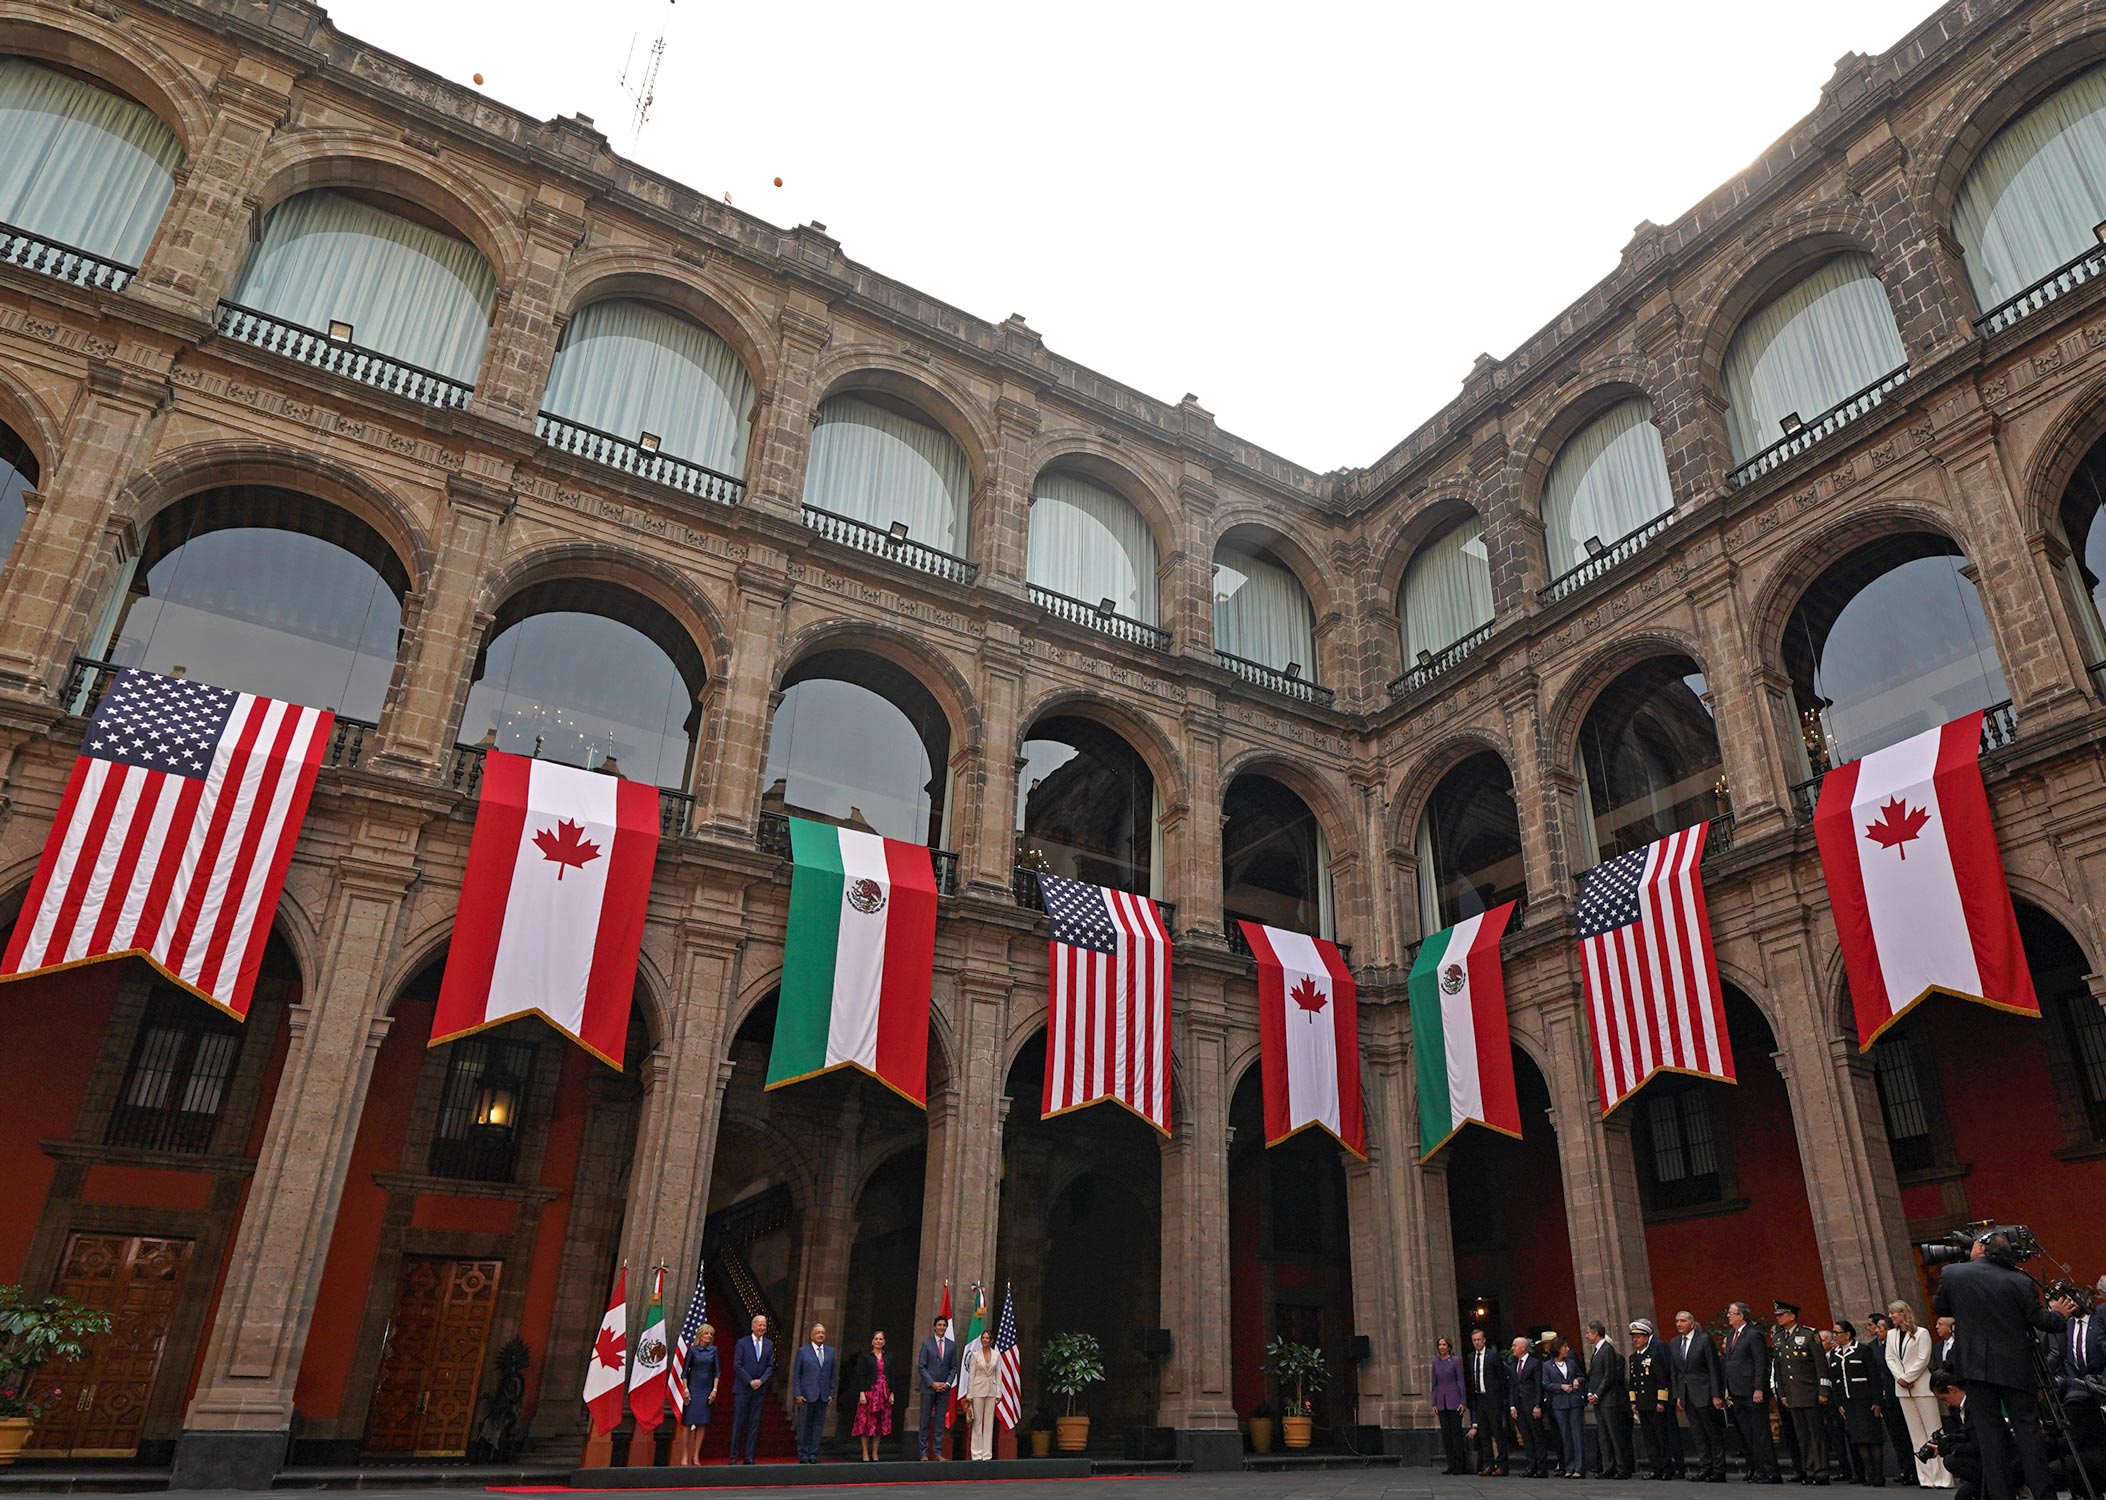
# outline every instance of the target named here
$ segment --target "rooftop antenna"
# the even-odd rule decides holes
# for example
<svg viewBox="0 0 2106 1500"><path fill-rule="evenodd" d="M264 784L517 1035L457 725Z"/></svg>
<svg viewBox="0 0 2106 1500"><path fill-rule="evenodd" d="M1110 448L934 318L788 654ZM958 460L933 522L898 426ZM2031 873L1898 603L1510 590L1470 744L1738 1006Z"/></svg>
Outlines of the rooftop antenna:
<svg viewBox="0 0 2106 1500"><path fill-rule="evenodd" d="M634 34L619 84L634 104L631 125L631 145L633 150L648 119L655 99L655 88L667 42L666 35L661 31L649 47L646 63L634 86L630 80L636 41Z"/></svg>

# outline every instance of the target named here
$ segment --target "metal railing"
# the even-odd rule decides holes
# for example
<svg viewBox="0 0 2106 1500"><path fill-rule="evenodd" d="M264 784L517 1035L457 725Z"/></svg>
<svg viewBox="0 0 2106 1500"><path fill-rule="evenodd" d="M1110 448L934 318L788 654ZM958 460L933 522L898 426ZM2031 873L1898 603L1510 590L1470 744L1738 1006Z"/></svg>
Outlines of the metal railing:
<svg viewBox="0 0 2106 1500"><path fill-rule="evenodd" d="M1227 946L1231 953L1254 960L1256 956L1249 943L1240 922L1236 920L1225 920L1224 924ZM1351 966L1352 944L1337 941L1337 946L1344 961Z"/></svg>
<svg viewBox="0 0 2106 1500"><path fill-rule="evenodd" d="M326 333L306 328L261 311L221 301L216 325L222 335L292 360L422 404L448 410L465 407L474 389L473 385L350 342L331 339Z"/></svg>
<svg viewBox="0 0 2106 1500"><path fill-rule="evenodd" d="M1543 603L1553 603L1574 593L1636 555L1655 537L1672 524L1675 513L1668 511L1652 518L1555 578L1538 593Z"/></svg>
<svg viewBox="0 0 2106 1500"><path fill-rule="evenodd" d="M1300 676L1217 649L1217 660L1223 668L1240 678L1257 686L1296 700L1327 708L1333 704L1335 691Z"/></svg>
<svg viewBox="0 0 2106 1500"><path fill-rule="evenodd" d="M61 692L61 701L67 713L84 718L92 716L116 674L125 669L120 663L75 656ZM355 769L361 762L369 743L377 733L377 724L338 713L321 761L322 766L335 769Z"/></svg>
<svg viewBox="0 0 2106 1500"><path fill-rule="evenodd" d="M1983 337L1990 337L2014 325L2080 286L2106 273L2106 243L2092 245L2079 255L1974 320L1974 325Z"/></svg>
<svg viewBox="0 0 2106 1500"><path fill-rule="evenodd" d="M1525 894L1515 900L1515 907L1502 934L1503 938L1523 929L1526 923L1528 911L1528 901ZM1403 961L1408 966L1414 963L1425 941L1423 936L1406 944L1403 951Z"/></svg>
<svg viewBox="0 0 2106 1500"><path fill-rule="evenodd" d="M1168 652L1171 642L1170 632L1162 628L1082 600L1033 583L1027 585L1027 592L1032 602L1058 619L1158 652Z"/></svg>
<svg viewBox="0 0 2106 1500"><path fill-rule="evenodd" d="M479 794L486 745L456 745L447 772L448 785L452 791L464 797L473 797ZM683 838L691 829L695 798L690 794L663 787L658 789L661 838Z"/></svg>
<svg viewBox="0 0 2106 1500"><path fill-rule="evenodd" d="M2012 704L2007 700L1985 708L1977 755L1985 758L2012 745L2018 736L2018 724ZM1821 785L1827 772L1840 762L1832 763L1824 755L1813 758L1819 763L1814 775L1791 786L1789 792L1799 822L1811 824L1817 807Z"/></svg>
<svg viewBox="0 0 2106 1500"><path fill-rule="evenodd" d="M1490 637L1494 626L1489 622L1437 651L1421 652L1419 661L1388 685L1389 696L1394 700L1410 695L1459 664Z"/></svg>
<svg viewBox="0 0 2106 1500"><path fill-rule="evenodd" d="M705 500L729 506L739 504L745 489L745 481L664 452L646 450L638 441L622 438L544 410L538 415L537 432L546 445L555 450Z"/></svg>
<svg viewBox="0 0 2106 1500"><path fill-rule="evenodd" d="M1038 869L1028 866L1018 865L1013 867L1011 891L1014 902L1020 908L1035 911L1045 911L1037 879ZM1177 910L1176 903L1151 897L1155 901L1166 930L1174 935L1176 931L1175 915Z"/></svg>
<svg viewBox="0 0 2106 1500"><path fill-rule="evenodd" d="M793 854L788 815L774 812L761 812L755 831L755 846L763 852L790 859ZM956 896L958 884L959 855L954 851L931 848L930 853L939 897Z"/></svg>
<svg viewBox="0 0 2106 1500"><path fill-rule="evenodd" d="M0 262L72 285L111 292L123 291L138 269L11 225L0 223Z"/></svg>
<svg viewBox="0 0 2106 1500"><path fill-rule="evenodd" d="M1908 382L1909 368L1906 363L1789 432L1785 437L1751 457L1729 473L1728 483L1736 489L1760 479L1882 404L1887 395Z"/></svg>
<svg viewBox="0 0 2106 1500"><path fill-rule="evenodd" d="M911 539L903 525L891 529L806 504L801 509L805 524L820 536L856 550L888 558L905 566L962 584L971 584L978 570L974 562Z"/></svg>

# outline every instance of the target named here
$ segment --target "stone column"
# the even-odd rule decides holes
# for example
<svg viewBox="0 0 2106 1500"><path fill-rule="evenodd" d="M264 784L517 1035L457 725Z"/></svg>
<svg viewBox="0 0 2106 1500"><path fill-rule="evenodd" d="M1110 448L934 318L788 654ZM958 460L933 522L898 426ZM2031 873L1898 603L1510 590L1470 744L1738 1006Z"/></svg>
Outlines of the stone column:
<svg viewBox="0 0 2106 1500"><path fill-rule="evenodd" d="M1158 1424L1177 1429L1178 1456L1199 1469L1240 1469L1241 1441L1233 1408L1230 1363L1227 1034L1219 1023L1189 1021L1183 1032L1185 1066L1181 1070L1183 1117L1175 1120L1175 1135L1163 1143L1161 1162L1161 1311L1172 1338L1170 1356L1162 1367Z"/></svg>
<svg viewBox="0 0 2106 1500"><path fill-rule="evenodd" d="M1173 651L1211 666L1216 662L1213 632L1213 516L1219 500L1210 469L1188 462L1177 495L1178 536L1171 556L1164 558L1159 591L1159 622L1173 633Z"/></svg>
<svg viewBox="0 0 2106 1500"><path fill-rule="evenodd" d="M998 900L1008 901L1014 864L1017 779L1021 771L1023 660L1016 648L1015 632L1006 624L994 624L979 658L981 714L978 746L958 748L964 758L954 779L953 844L962 853L961 884ZM968 807L974 812L970 824L963 819Z"/></svg>
<svg viewBox="0 0 2106 1500"><path fill-rule="evenodd" d="M814 1322L824 1324L835 1347L839 1350L845 1295L853 1245L858 1231L856 1192L860 1173L862 1092L849 1090L827 1156L818 1176L815 1200L803 1218L797 1284L802 1294L801 1306L785 1313L791 1325L776 1334L778 1349L787 1352L803 1345ZM795 1403L786 1381L782 1393L794 1419Z"/></svg>
<svg viewBox="0 0 2106 1500"><path fill-rule="evenodd" d="M728 837L751 839L765 788L761 783L771 716L777 700L773 670L791 583L781 570L750 560L739 565L732 648L722 677L711 692L710 717L695 784L703 789L696 813L698 831L706 827Z"/></svg>
<svg viewBox="0 0 2106 1500"><path fill-rule="evenodd" d="M1766 653L1767 643L1750 640L1742 610L1743 595L1734 564L1722 559L1692 592L1704 644L1708 703L1714 717L1737 842L1787 831L1793 820L1788 788L1798 762L1794 747L1777 742L1777 718L1768 712L1758 660Z"/></svg>
<svg viewBox="0 0 2106 1500"><path fill-rule="evenodd" d="M971 525L971 556L979 567L979 586L1012 595L1022 592L1026 579L1032 486L1035 476L1030 470L1028 449L1040 430L1041 416L1033 391L1006 381L995 406L999 443L992 470L977 484Z"/></svg>
<svg viewBox="0 0 2106 1500"><path fill-rule="evenodd" d="M544 184L542 197L528 203L523 214L525 237L522 261L510 283L498 292L492 327L477 375L470 411L508 425L531 427L541 406L553 359L569 311L557 304L564 271L585 237L584 203L575 193ZM553 128L560 132L582 129L573 118L558 119Z"/></svg>
<svg viewBox="0 0 2106 1500"><path fill-rule="evenodd" d="M390 1023L385 982L400 908L414 876L415 819L384 827L375 816L361 830L355 845L370 852L338 862L321 967L306 1002L295 1008L274 1107L205 1351L202 1373L177 1444L170 1484L177 1488L268 1488L285 1454L292 1417L294 1389L373 1063Z"/></svg>
<svg viewBox="0 0 2106 1500"><path fill-rule="evenodd" d="M1550 766L1545 753L1535 674L1531 669L1502 685L1500 703L1512 759L1510 767L1523 847L1524 875L1531 917L1552 921L1564 910L1571 871L1586 862L1577 851L1577 827L1562 813L1569 804L1585 817L1585 809L1577 808L1576 781L1569 769ZM1415 858L1417 827L1399 831L1404 853ZM1421 872L1419 879L1432 879L1431 872Z"/></svg>
<svg viewBox="0 0 2106 1500"><path fill-rule="evenodd" d="M813 385L817 356L830 340L831 328L824 300L795 293L778 314L779 356L773 389L761 391L748 465L747 504L793 517L799 514L812 425L820 395Z"/></svg>
<svg viewBox="0 0 2106 1500"><path fill-rule="evenodd" d="M1176 926L1179 931L1216 939L1224 933L1222 878L1223 786L1220 779L1221 719L1212 699L1196 691L1182 718L1187 780L1185 811L1176 824L1186 835L1173 842L1170 837L1171 824L1165 819L1165 855L1170 867L1163 872L1160 890L1178 895Z"/></svg>
<svg viewBox="0 0 2106 1500"><path fill-rule="evenodd" d="M1580 1322L1599 1318L1612 1328L1621 1328L1652 1305L1652 1288L1643 1212L1627 1116L1601 1120L1591 1084L1590 1044L1577 1002L1563 1002L1544 1009L1551 1064L1546 1070L1552 1094L1551 1117L1557 1140Z"/></svg>

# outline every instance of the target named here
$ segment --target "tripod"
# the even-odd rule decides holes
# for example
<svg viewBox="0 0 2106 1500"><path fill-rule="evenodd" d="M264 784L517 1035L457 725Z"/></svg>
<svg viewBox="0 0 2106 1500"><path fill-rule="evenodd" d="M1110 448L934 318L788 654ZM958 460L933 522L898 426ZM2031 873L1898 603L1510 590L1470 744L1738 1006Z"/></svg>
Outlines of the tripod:
<svg viewBox="0 0 2106 1500"><path fill-rule="evenodd" d="M2029 1341L2034 1377L2044 1408L2052 1415L2059 1444L2066 1454L2088 1500L2100 1500L2099 1492L2085 1464L2074 1435L2067 1406L2062 1397L2057 1379L2048 1362L2046 1351L2038 1339Z"/></svg>

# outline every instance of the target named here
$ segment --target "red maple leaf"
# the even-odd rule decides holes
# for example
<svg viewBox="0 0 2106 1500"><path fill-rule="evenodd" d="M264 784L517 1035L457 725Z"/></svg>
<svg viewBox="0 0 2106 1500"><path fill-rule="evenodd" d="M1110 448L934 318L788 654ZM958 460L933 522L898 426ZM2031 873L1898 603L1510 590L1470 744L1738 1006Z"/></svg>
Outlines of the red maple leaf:
<svg viewBox="0 0 2106 1500"><path fill-rule="evenodd" d="M1867 826L1866 837L1883 847L1895 849L1905 862L1906 856L1905 844L1917 838L1930 817L1927 808L1909 808L1903 799L1895 797L1881 807L1879 820Z"/></svg>
<svg viewBox="0 0 2106 1500"><path fill-rule="evenodd" d="M1313 1024L1317 1013L1323 1010L1328 1000L1324 991L1317 987L1311 977L1305 975L1290 992L1289 996L1309 1017Z"/></svg>
<svg viewBox="0 0 2106 1500"><path fill-rule="evenodd" d="M582 825L560 819L554 830L543 829L536 833L533 840L545 858L559 864L558 881L562 879L566 867L582 868L588 862L601 856L596 842L584 839Z"/></svg>
<svg viewBox="0 0 2106 1500"><path fill-rule="evenodd" d="M598 1332L593 1351L594 1356L602 1366L611 1369L621 1369L626 1351L626 1337L620 1332L603 1327Z"/></svg>

